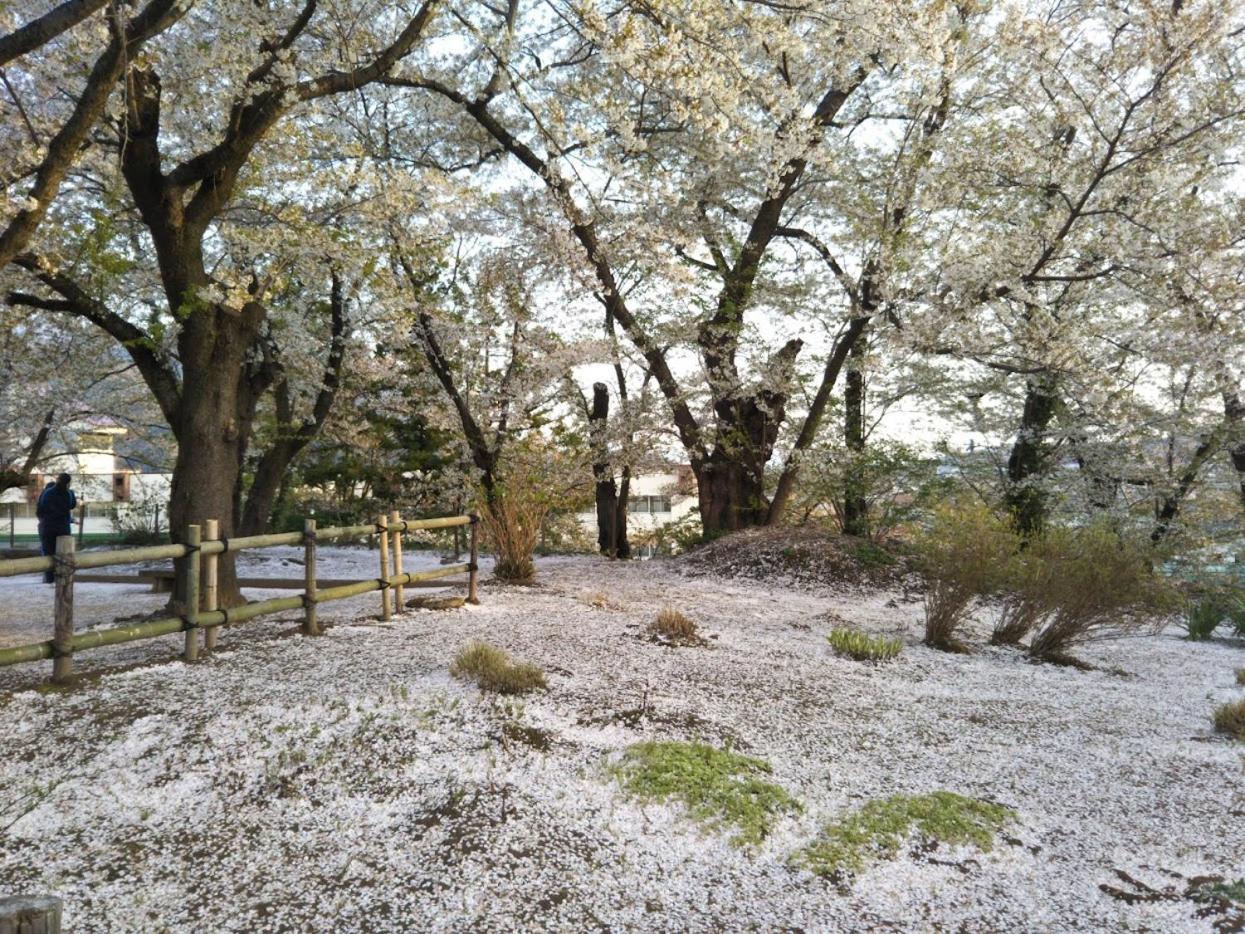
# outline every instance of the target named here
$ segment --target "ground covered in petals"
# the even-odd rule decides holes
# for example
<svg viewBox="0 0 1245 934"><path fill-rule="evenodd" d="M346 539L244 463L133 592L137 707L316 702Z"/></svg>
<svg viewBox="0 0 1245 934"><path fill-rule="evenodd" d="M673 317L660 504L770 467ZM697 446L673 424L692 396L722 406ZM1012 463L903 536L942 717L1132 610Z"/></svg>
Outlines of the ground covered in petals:
<svg viewBox="0 0 1245 934"><path fill-rule="evenodd" d="M377 621L374 599L322 611L330 631L320 639L297 636L295 616L223 632L219 651L190 666L175 660L176 638L96 653L83 683L65 691L40 686L48 663L0 670L0 891L62 895L68 931L695 930L1241 930L1245 907L1230 896L1245 870L1245 747L1212 730L1211 710L1241 694L1233 673L1245 663L1245 649L1227 642L1187 643L1175 632L1086 649L1096 671L1032 664L1019 651L984 647L989 620L980 619L972 655L948 655L919 645L920 599L899 589L687 575L675 560L617 564L580 557L542 561L535 587L484 586L481 605ZM548 688L514 696L491 694L449 672L457 653L478 640L543 669ZM864 663L835 652L826 633L845 626L905 642L896 658ZM694 620L702 642L680 646L651 639L649 625L668 606ZM36 585L0 583L0 644L5 644L6 601L37 603ZM367 566L367 552L324 548L322 574ZM687 783L705 782L703 794L669 794L665 775L636 769L687 768ZM847 845L854 847L842 870L819 872L807 855ZM886 824L876 847L864 833L872 821Z"/></svg>

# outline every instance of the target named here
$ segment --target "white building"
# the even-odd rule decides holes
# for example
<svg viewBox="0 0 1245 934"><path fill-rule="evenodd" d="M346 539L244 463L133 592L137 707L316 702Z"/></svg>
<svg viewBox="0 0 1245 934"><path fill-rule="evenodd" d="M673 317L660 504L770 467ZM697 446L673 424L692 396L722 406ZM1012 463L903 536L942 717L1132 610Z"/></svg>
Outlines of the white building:
<svg viewBox="0 0 1245 934"><path fill-rule="evenodd" d="M637 550L653 545L664 527L686 520L696 510L698 503L690 468L676 467L665 471L641 474L631 477L628 504L628 538ZM578 518L594 539L597 527L595 508L578 513Z"/></svg>
<svg viewBox="0 0 1245 934"><path fill-rule="evenodd" d="M116 441L127 434L127 429L108 422L89 422L70 430L76 434L76 451L53 456L41 465L39 472L32 474L26 487L7 490L0 494L0 528L7 532L11 519L15 535L34 535L38 527L34 508L42 491L60 472L70 473L80 508L85 505L85 533L109 533L115 531L114 521L119 512L164 510L168 502L171 486L171 473L142 473L115 452Z"/></svg>

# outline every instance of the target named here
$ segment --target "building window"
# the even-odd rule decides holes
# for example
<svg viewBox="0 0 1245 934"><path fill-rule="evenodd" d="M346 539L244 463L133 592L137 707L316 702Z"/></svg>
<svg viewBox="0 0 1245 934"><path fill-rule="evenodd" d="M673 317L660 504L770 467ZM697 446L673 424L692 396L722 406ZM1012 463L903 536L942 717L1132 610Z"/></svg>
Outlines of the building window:
<svg viewBox="0 0 1245 934"><path fill-rule="evenodd" d="M635 513L668 514L672 512L670 496L637 496L632 498L631 511Z"/></svg>

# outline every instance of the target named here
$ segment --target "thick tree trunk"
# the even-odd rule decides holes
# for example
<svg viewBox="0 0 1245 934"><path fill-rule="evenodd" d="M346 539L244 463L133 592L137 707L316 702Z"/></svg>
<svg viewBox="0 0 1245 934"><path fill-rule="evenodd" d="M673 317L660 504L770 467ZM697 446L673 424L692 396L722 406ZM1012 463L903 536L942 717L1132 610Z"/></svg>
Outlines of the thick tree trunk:
<svg viewBox="0 0 1245 934"><path fill-rule="evenodd" d="M240 535L238 510L243 464L257 400L247 359L263 317L263 309L253 304L240 313L226 308L201 308L192 313L185 326L194 353L183 353L183 387L174 430L178 445L169 509L172 540L181 541L189 524L202 524L208 519L218 519L222 539ZM218 601L223 608L245 603L238 587L233 554L222 554L218 562Z"/></svg>
<svg viewBox="0 0 1245 934"><path fill-rule="evenodd" d="M846 477L842 517L843 532L848 535L867 536L869 532L868 523L868 506L860 473L863 468L861 461L866 446L865 427L865 376L863 368L866 340L857 340L852 347L846 376L844 399L845 408L844 429L845 445L852 462Z"/></svg>
<svg viewBox="0 0 1245 934"><path fill-rule="evenodd" d="M1027 383L1021 424L1008 461L1008 488L1005 499L1017 531L1026 539L1040 534L1045 525L1048 509L1047 497L1041 485L1050 465L1047 438L1048 431L1059 403L1052 381L1046 378L1035 377Z"/></svg>
<svg viewBox="0 0 1245 934"><path fill-rule="evenodd" d="M1228 452L1231 463L1237 474L1238 480L1238 493L1241 509L1245 512L1245 403L1237 392L1224 392L1225 423L1229 426L1229 442Z"/></svg>
<svg viewBox="0 0 1245 934"><path fill-rule="evenodd" d="M630 467L624 466L621 473L621 480L616 500L614 506L614 528L616 532L616 556L621 559L628 559L632 556L627 531L628 509L631 475Z"/></svg>
<svg viewBox="0 0 1245 934"><path fill-rule="evenodd" d="M704 538L711 539L729 532L765 525L769 514L769 503L765 495L764 469L771 456L778 432L785 416L785 394L769 390L763 390L752 397L722 401L717 406L719 440L707 459L691 464L698 486L698 497Z"/></svg>

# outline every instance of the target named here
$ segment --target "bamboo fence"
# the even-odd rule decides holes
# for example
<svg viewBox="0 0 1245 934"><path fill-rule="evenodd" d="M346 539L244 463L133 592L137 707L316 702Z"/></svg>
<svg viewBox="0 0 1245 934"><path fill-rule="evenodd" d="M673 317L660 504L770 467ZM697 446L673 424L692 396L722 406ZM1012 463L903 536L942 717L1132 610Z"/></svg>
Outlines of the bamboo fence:
<svg viewBox="0 0 1245 934"><path fill-rule="evenodd" d="M206 536L197 524L186 528L184 543L103 551L77 552L73 535L58 537L55 556L0 560L0 578L52 571L55 579L55 608L53 634L50 640L0 649L0 666L52 659L54 682L72 678L74 654L82 651L184 632L183 658L192 662L198 657L200 630L207 650L215 646L218 627L290 610L303 609L302 631L309 636L322 634L317 612L319 604L380 591L382 618L389 620L394 610L401 613L403 587L466 573L467 601L478 604L478 516L466 515L404 521L396 511L379 517L376 524L317 529L314 518L305 520L304 531L221 539L217 520L207 521ZM198 553L201 560L184 561L179 573L184 614L75 633L73 621L73 581L78 570L132 564L147 561L185 558ZM217 560L222 553L303 544L305 561L304 589L301 594L246 603L230 609L217 608ZM353 538L376 534L381 541L379 577L318 589L316 578L316 549L319 542ZM403 572L401 535L418 530L470 527L470 562L419 572Z"/></svg>

